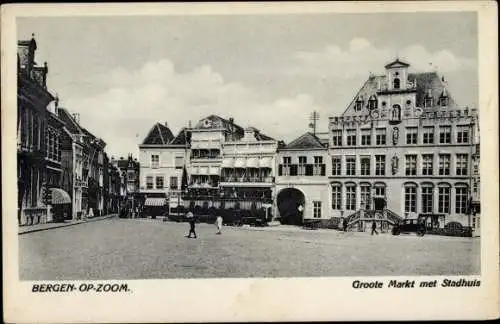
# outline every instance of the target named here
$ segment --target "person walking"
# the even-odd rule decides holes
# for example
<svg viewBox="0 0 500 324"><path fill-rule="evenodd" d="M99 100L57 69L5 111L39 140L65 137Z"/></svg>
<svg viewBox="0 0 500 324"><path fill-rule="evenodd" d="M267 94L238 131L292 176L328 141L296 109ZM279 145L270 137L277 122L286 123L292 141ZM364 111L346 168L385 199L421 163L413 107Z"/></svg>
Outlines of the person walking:
<svg viewBox="0 0 500 324"><path fill-rule="evenodd" d="M215 234L221 235L219 234L223 234L221 232L223 220L222 216L218 215L216 221L217 228L218 232Z"/></svg>
<svg viewBox="0 0 500 324"><path fill-rule="evenodd" d="M372 224L372 228L371 235L375 234L374 233L378 235L378 233L376 229L377 226L376 221L373 221Z"/></svg>
<svg viewBox="0 0 500 324"><path fill-rule="evenodd" d="M194 238L198 238L197 237L195 230L196 219L191 211L189 211L186 215L187 218L190 225L189 235L186 237L191 238L191 234L195 235L194 236Z"/></svg>

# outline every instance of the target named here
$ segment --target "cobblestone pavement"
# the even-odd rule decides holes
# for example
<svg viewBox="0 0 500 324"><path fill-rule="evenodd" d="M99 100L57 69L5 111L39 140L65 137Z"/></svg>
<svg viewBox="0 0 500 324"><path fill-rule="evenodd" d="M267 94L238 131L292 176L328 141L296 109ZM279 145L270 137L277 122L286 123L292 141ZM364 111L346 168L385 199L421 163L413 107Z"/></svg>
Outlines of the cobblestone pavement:
<svg viewBox="0 0 500 324"><path fill-rule="evenodd" d="M267 228L263 230L250 228L224 227L222 235L216 235L215 225L197 224L198 239L189 239L185 237L188 231L188 224L171 222L111 218L97 222L93 222L52 230L20 235L20 280L49 280L189 278L240 277L371 276L408 275L459 275L478 274L480 263L480 238L463 238L432 236L417 237L413 235L394 236L385 234L371 236L367 233L346 233L330 230L305 230L285 227Z"/></svg>
<svg viewBox="0 0 500 324"><path fill-rule="evenodd" d="M88 218L85 220L74 220L62 222L48 223L43 223L39 224L29 225L20 226L18 230L18 234L23 234L41 231L52 229L80 224L84 223L89 222L97 221L117 216L117 214L108 214L110 215L99 216Z"/></svg>

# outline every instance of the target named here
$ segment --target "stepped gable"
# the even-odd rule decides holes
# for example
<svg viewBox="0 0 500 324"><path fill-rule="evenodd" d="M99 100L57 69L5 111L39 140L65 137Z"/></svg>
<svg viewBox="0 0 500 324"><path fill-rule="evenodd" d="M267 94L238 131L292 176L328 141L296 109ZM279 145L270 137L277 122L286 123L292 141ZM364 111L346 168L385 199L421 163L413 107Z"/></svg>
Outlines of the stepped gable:
<svg viewBox="0 0 500 324"><path fill-rule="evenodd" d="M284 147L284 149L325 149L326 147L318 137L313 134L309 132L308 132L294 140Z"/></svg>
<svg viewBox="0 0 500 324"><path fill-rule="evenodd" d="M142 143L143 144L156 144L165 145L170 143L174 138L174 137L170 129L166 126L158 122L150 129L150 130Z"/></svg>
<svg viewBox="0 0 500 324"><path fill-rule="evenodd" d="M447 93L448 97L448 104L446 109L455 109L459 108L445 84L442 77L439 76L437 72L422 72L420 73L408 73L408 79L411 83L416 81L416 106L422 108L424 105L424 100L429 90L434 100L434 106L437 106L438 100L443 93ZM365 82L356 94L342 115L343 116L365 116L369 115L369 110L367 107L369 99L373 96L376 98L379 84L384 84L388 81L385 75L371 75ZM358 98L363 98L364 103L362 111L355 111L355 103ZM379 109L381 108L379 104Z"/></svg>

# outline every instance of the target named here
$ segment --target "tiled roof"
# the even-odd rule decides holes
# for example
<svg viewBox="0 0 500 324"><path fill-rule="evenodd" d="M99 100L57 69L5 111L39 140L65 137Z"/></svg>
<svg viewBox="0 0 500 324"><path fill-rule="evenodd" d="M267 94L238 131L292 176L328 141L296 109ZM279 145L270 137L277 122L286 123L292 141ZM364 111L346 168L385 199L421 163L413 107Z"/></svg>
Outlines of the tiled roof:
<svg viewBox="0 0 500 324"><path fill-rule="evenodd" d="M183 128L182 128L176 137L172 140L170 144L175 145L185 145L189 143L190 141L190 133L185 131L187 129Z"/></svg>
<svg viewBox="0 0 500 324"><path fill-rule="evenodd" d="M313 134L309 132L308 132L294 140L284 147L286 149L316 149L320 148L324 150L325 146L318 137Z"/></svg>
<svg viewBox="0 0 500 324"><path fill-rule="evenodd" d="M425 72L421 73L408 73L408 79L411 83L416 81L416 107L423 107L424 99L429 89L434 100L434 105L437 106L438 100L443 92L446 91L448 95L448 108L454 109L458 108L457 105L450 94L441 78L440 78L436 72ZM376 97L379 84L386 84L386 75L371 75L366 81L355 96L343 114L343 116L363 116L369 113L368 106L368 99L373 96ZM357 98L363 98L364 104L363 109L357 112L354 108Z"/></svg>
<svg viewBox="0 0 500 324"><path fill-rule="evenodd" d="M275 139L271 137L264 134L260 132L260 130L254 127L249 127L245 129L251 131L252 131L256 140L260 141L264 141L273 140Z"/></svg>
<svg viewBox="0 0 500 324"><path fill-rule="evenodd" d="M148 134L144 140L142 144L164 144L162 145L169 144L174 138L174 137L170 129L166 126L159 123L156 123L151 129Z"/></svg>
<svg viewBox="0 0 500 324"><path fill-rule="evenodd" d="M58 117L64 122L65 126L68 130L70 132L73 134L79 134L83 133L83 130L73 118L69 112L64 108L59 107L58 112Z"/></svg>

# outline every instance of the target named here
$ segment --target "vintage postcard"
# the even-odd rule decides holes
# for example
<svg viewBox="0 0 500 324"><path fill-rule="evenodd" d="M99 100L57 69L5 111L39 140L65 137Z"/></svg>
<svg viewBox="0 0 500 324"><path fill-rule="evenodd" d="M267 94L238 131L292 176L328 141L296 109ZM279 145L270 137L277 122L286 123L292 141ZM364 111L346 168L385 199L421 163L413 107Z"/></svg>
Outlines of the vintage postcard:
<svg viewBox="0 0 500 324"><path fill-rule="evenodd" d="M498 97L497 6L491 1L409 2L276 2L262 3L2 5L2 187L4 294L5 321L18 323L113 322L195 322L258 321L480 319L499 317Z"/></svg>

